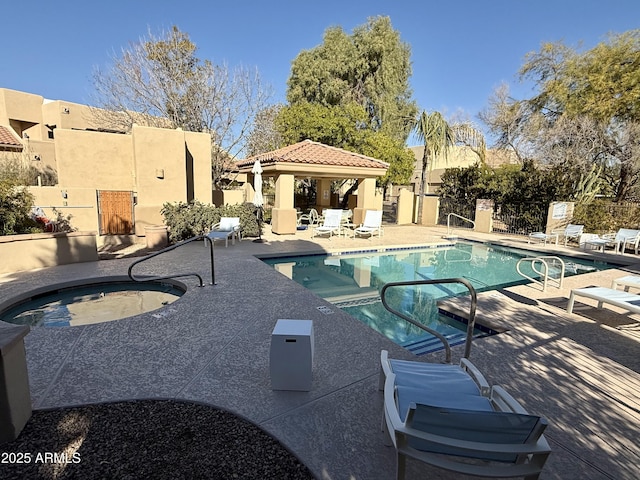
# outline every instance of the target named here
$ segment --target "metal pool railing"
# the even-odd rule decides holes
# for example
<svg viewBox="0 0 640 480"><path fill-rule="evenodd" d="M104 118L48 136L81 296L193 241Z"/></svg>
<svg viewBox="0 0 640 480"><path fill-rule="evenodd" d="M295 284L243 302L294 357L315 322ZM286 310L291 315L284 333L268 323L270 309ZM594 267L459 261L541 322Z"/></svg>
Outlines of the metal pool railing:
<svg viewBox="0 0 640 480"><path fill-rule="evenodd" d="M395 315L423 330L439 339L443 344L445 351L445 359L446 363L451 363L451 348L447 339L439 332L426 326L405 314L394 309L388 305L386 298L386 293L389 288L436 284L458 283L464 285L469 291L471 295L470 308L468 319L465 346L463 358L469 358L475 325L475 318L477 303L477 295L475 290L469 281L463 278L451 278L449 279L415 280L396 282L391 282L386 284L382 287L380 295L383 306L389 311Z"/></svg>
<svg viewBox="0 0 640 480"><path fill-rule="evenodd" d="M213 239L212 239L205 235L199 235L167 247L157 252L152 253L140 259L133 262L128 269L128 275L131 280L137 282L155 281L174 278L193 276L198 278L200 287L204 286L202 277L196 273L188 273L154 277L137 278L133 275L132 271L135 266L157 256L170 251L197 240L204 240L205 242L209 241L209 245L211 268L211 285L215 285L214 254Z"/></svg>
<svg viewBox="0 0 640 480"><path fill-rule="evenodd" d="M521 276L537 284L542 286L542 291L546 292L549 281L556 284L556 288L562 288L562 284L564 279L565 269L565 263L560 257L554 256L539 256L535 257L525 257L519 260L516 265L516 270ZM534 273L539 275L542 280L534 278L522 272L521 265L526 262L530 262L530 267ZM551 266L561 265L560 266L559 278L549 277L550 266L548 261L551 261ZM544 270L539 270L538 263L542 266Z"/></svg>

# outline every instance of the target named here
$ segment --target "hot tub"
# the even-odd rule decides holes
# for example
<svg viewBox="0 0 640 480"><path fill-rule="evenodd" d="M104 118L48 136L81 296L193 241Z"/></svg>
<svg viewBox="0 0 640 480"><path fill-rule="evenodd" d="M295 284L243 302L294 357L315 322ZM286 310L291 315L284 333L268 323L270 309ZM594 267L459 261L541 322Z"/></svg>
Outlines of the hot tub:
<svg viewBox="0 0 640 480"><path fill-rule="evenodd" d="M9 323L34 327L65 327L107 322L158 310L163 308L179 299L186 292L186 287L179 282L166 280L160 281L136 282L120 277L109 279L90 279L71 284L57 285L38 289L4 303L5 307L0 307L0 320Z"/></svg>

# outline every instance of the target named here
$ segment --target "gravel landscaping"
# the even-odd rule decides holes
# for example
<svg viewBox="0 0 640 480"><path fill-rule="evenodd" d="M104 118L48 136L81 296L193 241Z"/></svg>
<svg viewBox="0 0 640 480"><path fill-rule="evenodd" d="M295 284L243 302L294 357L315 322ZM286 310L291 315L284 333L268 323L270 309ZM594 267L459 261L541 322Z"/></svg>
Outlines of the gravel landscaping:
<svg viewBox="0 0 640 480"><path fill-rule="evenodd" d="M0 477L4 479L57 479L251 479L314 480L312 473L279 442L255 425L229 412L200 404L163 400L140 401L112 403L60 409L35 411L17 440L0 446Z"/></svg>

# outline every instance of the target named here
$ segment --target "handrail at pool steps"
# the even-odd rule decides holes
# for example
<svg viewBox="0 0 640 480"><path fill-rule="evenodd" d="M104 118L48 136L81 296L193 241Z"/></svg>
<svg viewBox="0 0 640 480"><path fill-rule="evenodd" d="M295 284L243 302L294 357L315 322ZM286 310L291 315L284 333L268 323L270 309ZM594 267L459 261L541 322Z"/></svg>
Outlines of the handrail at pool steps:
<svg viewBox="0 0 640 480"><path fill-rule="evenodd" d="M191 276L194 276L198 278L200 287L204 286L202 277L196 273L188 273L154 277L136 278L132 272L134 266L152 258L197 240L202 240L209 243L211 270L211 285L215 285L214 256L214 252L213 239L212 239L205 235L199 235L169 246L158 251L145 256L140 259L133 262L128 269L128 275L131 280L137 282L142 282L155 281L167 279Z"/></svg>
<svg viewBox="0 0 640 480"><path fill-rule="evenodd" d="M443 344L445 351L445 359L446 363L451 363L451 348L447 339L439 332L426 326L405 314L396 310L389 306L386 300L386 292L389 288L422 285L441 284L458 283L463 285L469 290L471 297L466 336L464 353L463 358L469 358L475 325L475 319L477 303L477 294L474 288L470 282L463 278L451 278L447 279L414 280L398 282L390 282L383 285L380 295L383 306L389 311L395 315L438 338Z"/></svg>
<svg viewBox="0 0 640 480"><path fill-rule="evenodd" d="M448 238L453 237L453 230L450 224L450 221L452 216L460 219L464 221L469 222L472 224L472 228L475 229L475 221L454 213L452 212L447 215L447 235L448 236L444 238Z"/></svg>
<svg viewBox="0 0 640 480"><path fill-rule="evenodd" d="M548 281L555 282L558 289L562 288L565 271L565 263L559 256L538 256L536 257L526 257L522 258L517 262L516 267L517 273L536 284L542 285L543 292L546 292ZM543 279L543 282L526 274L521 271L521 264L525 262L531 262L531 269ZM557 261L560 265L560 274L559 278L549 277L549 269L550 271L548 260L552 260L554 265ZM544 267L544 271L539 270L535 267L538 263Z"/></svg>

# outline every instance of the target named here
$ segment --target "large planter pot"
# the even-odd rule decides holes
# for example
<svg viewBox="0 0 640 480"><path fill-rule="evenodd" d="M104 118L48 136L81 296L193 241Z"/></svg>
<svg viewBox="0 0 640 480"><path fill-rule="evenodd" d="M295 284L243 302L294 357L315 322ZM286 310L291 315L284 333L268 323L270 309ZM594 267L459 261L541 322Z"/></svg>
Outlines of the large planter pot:
<svg viewBox="0 0 640 480"><path fill-rule="evenodd" d="M164 248L168 246L168 230L167 226L161 225L157 225L155 226L149 226L145 227L146 246L150 249L159 249Z"/></svg>

